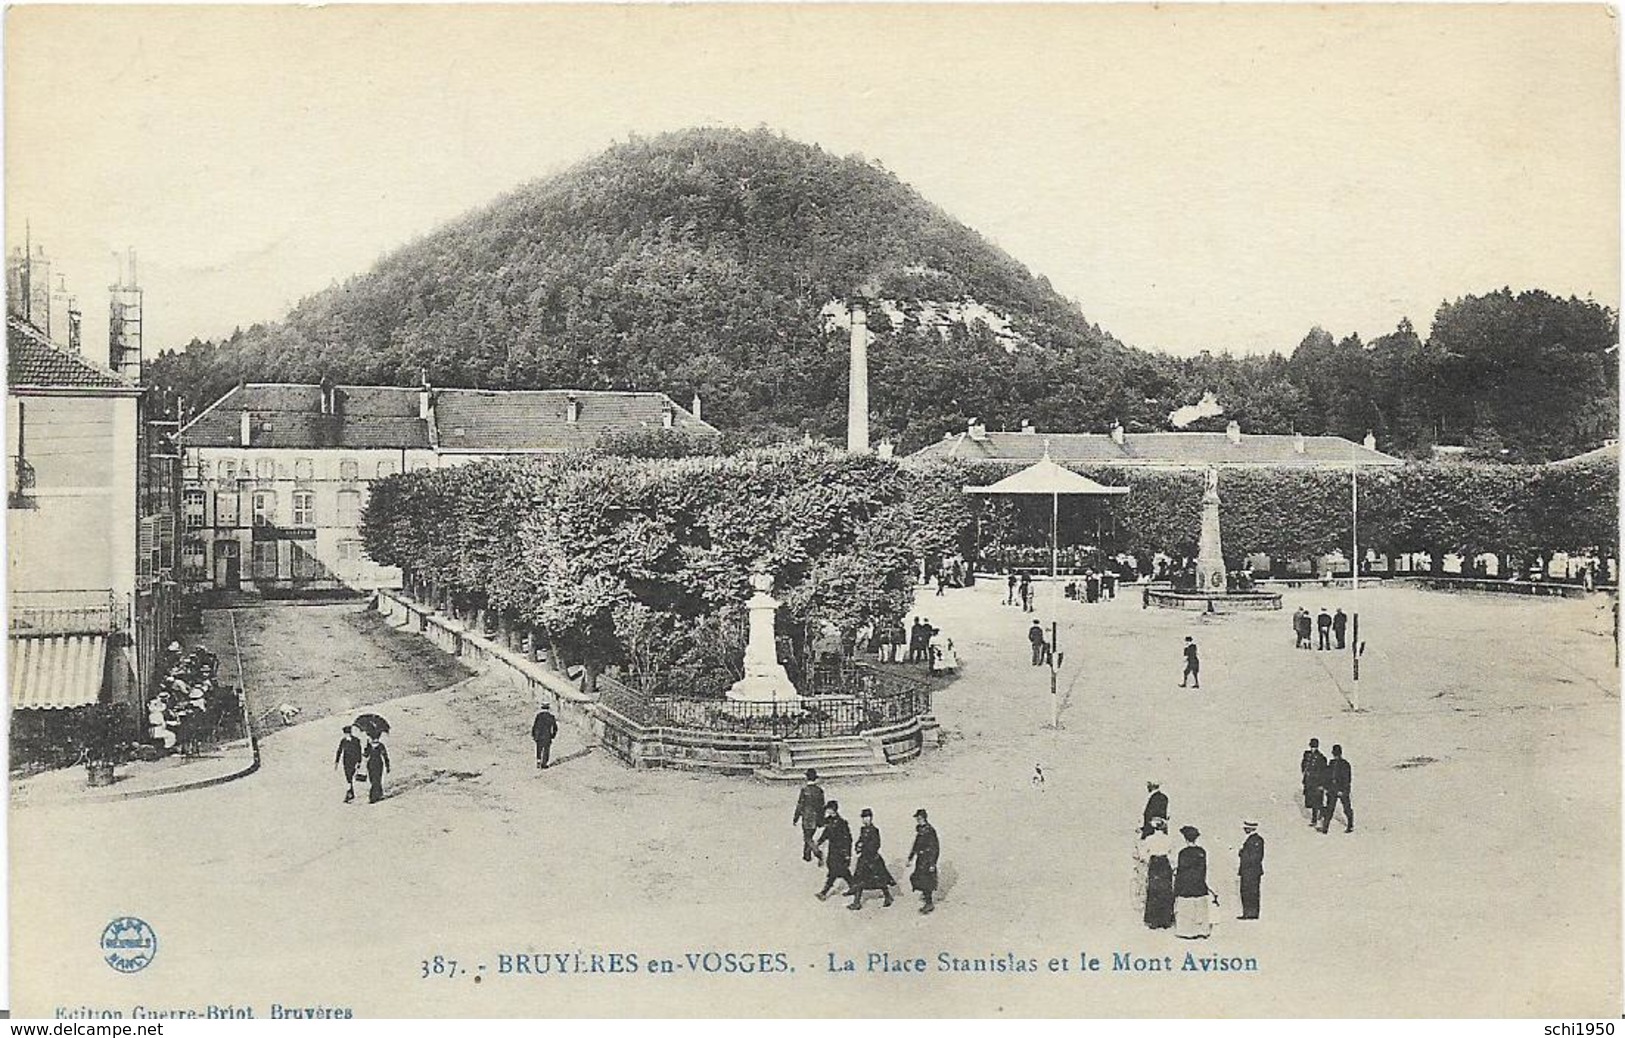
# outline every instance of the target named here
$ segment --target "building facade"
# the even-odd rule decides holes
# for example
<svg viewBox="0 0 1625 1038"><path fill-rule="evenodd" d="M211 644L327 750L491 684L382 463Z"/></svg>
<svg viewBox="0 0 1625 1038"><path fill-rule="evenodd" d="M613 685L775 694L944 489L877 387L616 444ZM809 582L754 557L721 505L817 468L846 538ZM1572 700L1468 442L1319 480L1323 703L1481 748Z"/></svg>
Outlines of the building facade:
<svg viewBox="0 0 1625 1038"><path fill-rule="evenodd" d="M15 731L25 736L47 730L44 713L71 712L98 702L138 704L151 680L159 649L173 634L179 591L175 580L178 460L160 432L147 428L141 387L52 343L41 330L14 315L7 320L8 565L10 680Z"/></svg>
<svg viewBox="0 0 1625 1038"><path fill-rule="evenodd" d="M254 383L239 385L184 426L179 436L183 457L183 570L190 585L219 590L273 595L400 586L399 569L374 563L363 551L359 519L375 482L395 474L500 457L548 455L595 445L606 431L658 428L715 435L715 430L662 394L577 391L493 391L400 387Z"/></svg>

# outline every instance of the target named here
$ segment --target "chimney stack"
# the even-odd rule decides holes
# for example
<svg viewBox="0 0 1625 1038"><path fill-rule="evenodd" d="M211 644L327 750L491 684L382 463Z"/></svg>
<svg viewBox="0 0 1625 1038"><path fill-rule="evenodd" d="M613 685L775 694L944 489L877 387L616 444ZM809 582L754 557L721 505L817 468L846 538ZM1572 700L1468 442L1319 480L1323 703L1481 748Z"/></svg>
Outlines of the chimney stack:
<svg viewBox="0 0 1625 1038"><path fill-rule="evenodd" d="M888 460L893 458L894 454L894 446L888 439L883 439L877 446L876 451L877 457Z"/></svg>
<svg viewBox="0 0 1625 1038"><path fill-rule="evenodd" d="M1120 446L1124 445L1125 439L1125 435L1124 430L1120 422L1114 422L1110 430L1110 436L1113 443Z"/></svg>
<svg viewBox="0 0 1625 1038"><path fill-rule="evenodd" d="M429 421L432 417L433 409L432 388L425 371L420 371L419 408L419 420Z"/></svg>
<svg viewBox="0 0 1625 1038"><path fill-rule="evenodd" d="M1300 432L1294 432L1293 437L1294 441L1293 445L1295 453L1300 454L1306 454L1306 443L1304 435Z"/></svg>
<svg viewBox="0 0 1625 1038"><path fill-rule="evenodd" d="M847 450L854 452L869 452L869 408L867 351L868 343L867 315L862 300L854 299L849 304L849 314L851 323L849 391L847 426Z"/></svg>
<svg viewBox="0 0 1625 1038"><path fill-rule="evenodd" d="M702 407L700 395L696 391L693 397L691 405L691 411L696 422L702 421Z"/></svg>
<svg viewBox="0 0 1625 1038"><path fill-rule="evenodd" d="M1231 444L1238 445L1241 441L1242 435L1240 426L1238 422L1232 420L1228 425L1226 431L1227 438Z"/></svg>
<svg viewBox="0 0 1625 1038"><path fill-rule="evenodd" d="M1369 450L1375 451L1377 447L1377 441L1373 432L1368 430L1362 444Z"/></svg>
<svg viewBox="0 0 1625 1038"><path fill-rule="evenodd" d="M985 425L981 423L979 418L974 418L969 421L967 428L967 434L969 439L973 441L985 441L987 436L987 431Z"/></svg>
<svg viewBox="0 0 1625 1038"><path fill-rule="evenodd" d="M577 423L579 419L579 400L574 394L570 394L567 398L566 407L566 422L572 424Z"/></svg>
<svg viewBox="0 0 1625 1038"><path fill-rule="evenodd" d="M1028 419L1023 419L1021 425L1020 432L1023 434L1037 434L1037 429Z"/></svg>
<svg viewBox="0 0 1625 1038"><path fill-rule="evenodd" d="M251 446L252 413L246 410L241 413L240 420L240 436L241 446L246 447Z"/></svg>
<svg viewBox="0 0 1625 1038"><path fill-rule="evenodd" d="M668 399L663 403L662 410L662 429L670 430L674 428L674 419L675 405Z"/></svg>

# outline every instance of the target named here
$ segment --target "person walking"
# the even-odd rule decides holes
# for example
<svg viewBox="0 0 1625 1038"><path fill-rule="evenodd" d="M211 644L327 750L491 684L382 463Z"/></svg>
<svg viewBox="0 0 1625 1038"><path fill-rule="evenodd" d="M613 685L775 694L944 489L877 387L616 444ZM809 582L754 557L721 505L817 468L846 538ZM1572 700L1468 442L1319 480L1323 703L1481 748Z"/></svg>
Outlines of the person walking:
<svg viewBox="0 0 1625 1038"><path fill-rule="evenodd" d="M1161 791L1159 783L1155 781L1146 781L1148 797L1143 813L1143 823L1141 829L1142 838L1149 836L1153 830L1155 821L1160 820L1166 824L1169 814L1169 804L1167 795Z"/></svg>
<svg viewBox="0 0 1625 1038"><path fill-rule="evenodd" d="M1154 823L1152 832L1141 839L1140 852L1146 863L1146 879L1143 921L1149 929L1167 929L1174 925L1176 903L1173 868L1171 863L1172 843L1167 831L1166 822L1159 818Z"/></svg>
<svg viewBox="0 0 1625 1038"><path fill-rule="evenodd" d="M1339 607L1332 617L1332 628L1334 633L1337 649L1342 651L1346 646L1346 634L1348 623L1348 615Z"/></svg>
<svg viewBox="0 0 1625 1038"><path fill-rule="evenodd" d="M1195 688L1200 689L1199 673L1200 669L1200 661L1198 653L1198 648L1192 637L1186 636L1183 650L1184 660L1184 669L1180 687L1187 687L1187 681L1192 682Z"/></svg>
<svg viewBox="0 0 1625 1038"><path fill-rule="evenodd" d="M1331 646L1330 636L1333 621L1329 612L1322 608L1316 619L1316 625L1318 632L1317 650L1330 650Z"/></svg>
<svg viewBox="0 0 1625 1038"><path fill-rule="evenodd" d="M942 597L948 584L949 576L946 566L938 570L936 577L936 597Z"/></svg>
<svg viewBox="0 0 1625 1038"><path fill-rule="evenodd" d="M1007 576L1007 595L1004 605L1012 605L1016 604L1016 598L1018 578L1016 574L1012 569Z"/></svg>
<svg viewBox="0 0 1625 1038"><path fill-rule="evenodd" d="M1260 908L1260 893L1265 847L1263 838L1257 831L1259 824L1255 821L1243 821L1242 826L1246 835L1238 854L1239 860L1238 874L1242 912L1237 918L1243 920L1258 920Z"/></svg>
<svg viewBox="0 0 1625 1038"><path fill-rule="evenodd" d="M1304 803L1305 808L1309 810L1311 827L1318 826L1324 805L1324 789L1326 781L1327 759L1319 749L1318 738L1311 738L1307 749L1303 753L1300 766Z"/></svg>
<svg viewBox="0 0 1625 1038"><path fill-rule="evenodd" d="M838 802L830 799L824 806L823 824L815 846L824 848L823 855L826 871L826 884L816 895L821 901L827 898L837 879L845 880L848 886L847 894L851 893L852 875L851 868L852 836L848 822L840 816Z"/></svg>
<svg viewBox="0 0 1625 1038"><path fill-rule="evenodd" d="M825 794L818 782L818 772L810 768L805 771L806 782L800 791L792 823L799 824L803 835L803 861L812 861L816 858L823 865L823 854L815 843L815 835L825 816Z"/></svg>
<svg viewBox="0 0 1625 1038"><path fill-rule="evenodd" d="M345 803L353 802L355 795L354 785L359 767L363 758L363 751L360 739L354 733L352 726L347 725L342 728L343 733L335 755L335 766L343 769L346 785Z"/></svg>
<svg viewBox="0 0 1625 1038"><path fill-rule="evenodd" d="M549 767L551 745L558 732L558 724L548 705L544 703L540 707L533 721L531 732L536 751L536 765L539 770Z"/></svg>
<svg viewBox="0 0 1625 1038"><path fill-rule="evenodd" d="M928 819L926 810L922 808L915 811L916 835L907 860L914 867L910 877L911 888L922 894L922 904L919 910L920 914L929 914L934 911L934 894L938 884L938 863L940 855L940 843L938 835Z"/></svg>
<svg viewBox="0 0 1625 1038"><path fill-rule="evenodd" d="M1352 832L1354 828L1354 814L1351 802L1352 769L1350 763L1342 757L1342 747L1336 744L1332 748L1332 756L1327 766L1325 796L1321 817L1320 831L1327 834L1336 806L1341 803L1347 822L1345 832Z"/></svg>
<svg viewBox="0 0 1625 1038"><path fill-rule="evenodd" d="M1211 935L1212 925L1209 910L1209 899L1217 900L1206 883L1206 851L1196 842L1201 833L1195 826L1184 826L1179 831L1186 841L1186 846L1181 848L1176 859L1174 877L1175 911L1175 935L1183 939L1205 939Z"/></svg>
<svg viewBox="0 0 1625 1038"><path fill-rule="evenodd" d="M1020 575L1018 590L1023 612L1031 612L1033 595L1032 579L1029 573L1024 572Z"/></svg>
<svg viewBox="0 0 1625 1038"><path fill-rule="evenodd" d="M852 874L851 887L853 900L847 907L855 911L862 909L862 897L865 891L877 889L883 893L885 907L890 907L894 903L890 888L896 884L880 854L882 842L880 829L873 824L873 812L867 807L860 812L861 825L854 847L856 857Z"/></svg>
<svg viewBox="0 0 1625 1038"><path fill-rule="evenodd" d="M390 769L389 757L380 736L371 740L365 749L366 770L369 782L369 803L379 802L383 797L383 777Z"/></svg>
<svg viewBox="0 0 1625 1038"><path fill-rule="evenodd" d="M1031 664L1038 667L1044 663L1046 656L1046 640L1041 624L1035 619L1028 630L1028 634L1031 650Z"/></svg>

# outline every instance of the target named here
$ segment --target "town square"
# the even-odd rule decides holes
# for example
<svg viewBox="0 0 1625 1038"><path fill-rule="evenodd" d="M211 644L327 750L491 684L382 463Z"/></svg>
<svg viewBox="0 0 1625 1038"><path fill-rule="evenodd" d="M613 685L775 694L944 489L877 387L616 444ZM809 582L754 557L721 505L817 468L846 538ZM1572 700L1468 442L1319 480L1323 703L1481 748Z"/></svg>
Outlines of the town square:
<svg viewBox="0 0 1625 1038"><path fill-rule="evenodd" d="M878 6L134 9L89 6L8 13L7 344L10 1013L59 1019L755 1018L1612 1018L1622 1008L1617 38L1600 10ZM61 150L54 105L130 113Z"/></svg>

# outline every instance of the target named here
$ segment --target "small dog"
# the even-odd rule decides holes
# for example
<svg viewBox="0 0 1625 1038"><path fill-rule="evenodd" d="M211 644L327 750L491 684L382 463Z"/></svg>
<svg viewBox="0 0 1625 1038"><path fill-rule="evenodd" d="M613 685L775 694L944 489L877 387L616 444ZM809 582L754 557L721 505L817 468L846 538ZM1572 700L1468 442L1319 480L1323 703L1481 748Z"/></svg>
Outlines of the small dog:
<svg viewBox="0 0 1625 1038"><path fill-rule="evenodd" d="M1040 764L1035 764L1035 770L1031 780L1031 785L1037 789L1042 790L1045 784L1045 777Z"/></svg>

